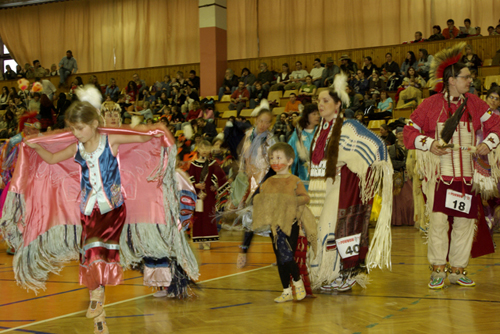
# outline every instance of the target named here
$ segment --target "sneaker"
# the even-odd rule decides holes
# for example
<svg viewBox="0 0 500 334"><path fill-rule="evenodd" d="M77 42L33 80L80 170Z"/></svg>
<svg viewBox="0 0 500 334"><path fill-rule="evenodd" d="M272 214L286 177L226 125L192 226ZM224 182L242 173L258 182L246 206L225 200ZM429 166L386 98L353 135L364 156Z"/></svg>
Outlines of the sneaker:
<svg viewBox="0 0 500 334"><path fill-rule="evenodd" d="M286 289L285 288L282 294L278 297L273 300L277 303L281 303L289 301L293 301L293 296L291 287L290 287Z"/></svg>
<svg viewBox="0 0 500 334"><path fill-rule="evenodd" d="M320 287L321 290L326 291L332 291L337 289L332 286L334 284L332 283L333 284L328 284Z"/></svg>
<svg viewBox="0 0 500 334"><path fill-rule="evenodd" d="M442 277L433 277L435 278L431 278L431 280L428 285L429 288L432 289L442 289L444 286L444 278Z"/></svg>
<svg viewBox="0 0 500 334"><path fill-rule="evenodd" d="M153 297L159 298L164 297L168 296L167 295L167 290L163 289L164 290L159 290L153 294Z"/></svg>
<svg viewBox="0 0 500 334"><path fill-rule="evenodd" d="M303 281L301 278L298 282L293 281L293 285L295 288L296 298L298 302L306 297L306 293Z"/></svg>
<svg viewBox="0 0 500 334"><path fill-rule="evenodd" d="M332 289L336 290L342 285L343 281L342 277L337 277L331 284Z"/></svg>
<svg viewBox="0 0 500 334"><path fill-rule="evenodd" d="M337 290L342 292L350 290L356 284L356 280L354 279L347 278L340 286L338 286Z"/></svg>

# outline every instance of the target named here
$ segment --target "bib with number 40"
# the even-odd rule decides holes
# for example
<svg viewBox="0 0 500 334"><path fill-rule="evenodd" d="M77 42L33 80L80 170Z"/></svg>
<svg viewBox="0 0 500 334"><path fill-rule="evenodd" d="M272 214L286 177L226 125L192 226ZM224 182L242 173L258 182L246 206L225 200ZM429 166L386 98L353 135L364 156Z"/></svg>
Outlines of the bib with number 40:
<svg viewBox="0 0 500 334"><path fill-rule="evenodd" d="M455 190L448 189L446 194L445 207L450 209L469 214L471 206L472 199L472 195L466 194L463 196L461 192L453 191Z"/></svg>
<svg viewBox="0 0 500 334"><path fill-rule="evenodd" d="M344 259L354 256L359 255L361 234L355 234L357 235L347 236L349 237L340 238L336 240L337 248L338 251L340 256Z"/></svg>

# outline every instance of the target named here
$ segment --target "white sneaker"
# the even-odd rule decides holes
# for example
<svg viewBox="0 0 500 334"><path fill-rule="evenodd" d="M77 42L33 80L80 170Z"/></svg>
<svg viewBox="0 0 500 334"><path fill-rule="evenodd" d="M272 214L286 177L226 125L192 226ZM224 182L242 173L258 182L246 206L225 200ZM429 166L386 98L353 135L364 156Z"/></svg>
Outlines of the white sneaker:
<svg viewBox="0 0 500 334"><path fill-rule="evenodd" d="M167 295L167 290L165 289L161 290L159 290L153 294L153 297L159 298L164 297L168 296Z"/></svg>
<svg viewBox="0 0 500 334"><path fill-rule="evenodd" d="M340 277L339 277L335 279L331 284L332 289L336 290L342 285L343 281L344 280Z"/></svg>
<svg viewBox="0 0 500 334"><path fill-rule="evenodd" d="M338 291L342 291L341 292L350 290L356 284L356 280L347 278L337 289Z"/></svg>

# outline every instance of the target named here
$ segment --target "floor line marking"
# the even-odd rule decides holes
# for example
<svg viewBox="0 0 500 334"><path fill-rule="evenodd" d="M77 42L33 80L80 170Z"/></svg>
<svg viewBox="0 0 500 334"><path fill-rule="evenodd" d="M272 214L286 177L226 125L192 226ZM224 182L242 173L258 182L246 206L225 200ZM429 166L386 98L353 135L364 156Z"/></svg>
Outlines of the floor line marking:
<svg viewBox="0 0 500 334"><path fill-rule="evenodd" d="M232 305L223 306L210 308L211 310L227 308L231 307L235 307L240 306L252 304L251 302L247 302L247 303L236 304Z"/></svg>
<svg viewBox="0 0 500 334"><path fill-rule="evenodd" d="M5 330L1 331L0 330L0 334L9 332L28 327L56 320L84 313L87 311L86 310L82 311L79 311L64 315L52 318L39 321L34 323L23 325ZM210 282L222 279L236 276L256 271L273 267L272 265L268 265L260 268L252 269L247 271L241 272L219 277L214 278L198 282L197 284ZM109 304L104 306L105 308L132 301L145 298L153 295L154 293L144 295L121 301ZM81 289L86 289L85 287Z"/></svg>

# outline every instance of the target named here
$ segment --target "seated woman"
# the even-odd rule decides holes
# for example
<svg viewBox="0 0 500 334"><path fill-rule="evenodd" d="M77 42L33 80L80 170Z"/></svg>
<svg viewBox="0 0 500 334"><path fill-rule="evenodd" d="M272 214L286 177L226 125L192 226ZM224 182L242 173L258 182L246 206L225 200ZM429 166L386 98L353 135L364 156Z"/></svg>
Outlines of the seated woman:
<svg viewBox="0 0 500 334"><path fill-rule="evenodd" d="M290 82L290 72L288 63L284 63L282 66L282 71L277 77L277 82L272 87L271 85L270 91L280 91L278 90L285 91L284 86Z"/></svg>
<svg viewBox="0 0 500 334"><path fill-rule="evenodd" d="M133 81L129 81L129 82L126 88L125 89L127 103L130 102L135 102L138 97L138 91L137 84Z"/></svg>
<svg viewBox="0 0 500 334"><path fill-rule="evenodd" d="M406 57L406 58L401 65L400 70L401 76L406 76L409 69L412 68L416 70L418 67L418 62L415 55L413 51L408 51Z"/></svg>
<svg viewBox="0 0 500 334"><path fill-rule="evenodd" d="M392 98L390 98L385 90L384 90L380 92L380 101L377 106L378 110L373 113L368 114L368 118L371 120L378 120L383 119L386 117L392 117L393 103L393 102Z"/></svg>
<svg viewBox="0 0 500 334"><path fill-rule="evenodd" d="M482 61L477 54L474 54L473 51L472 45L468 44L467 44L465 48L465 53L462 58L461 61L462 62L470 69L468 70L474 70L478 71L478 67L482 66Z"/></svg>
<svg viewBox="0 0 500 334"><path fill-rule="evenodd" d="M419 50L419 58L417 67L417 73L422 76L425 80L429 80L429 73L431 64L433 60L433 56L428 54L427 50L423 48L422 48L420 49Z"/></svg>
<svg viewBox="0 0 500 334"><path fill-rule="evenodd" d="M262 99L267 99L268 95L268 94L267 90L263 89L262 84L260 81L256 81L255 84L255 88L251 91L250 95L249 104L249 108L252 109L256 108L260 103Z"/></svg>
<svg viewBox="0 0 500 334"><path fill-rule="evenodd" d="M299 91L297 99L298 100L304 105L307 103L311 103L312 97L316 93L317 87L313 84L311 75L307 75L309 76L306 76L306 82L301 88Z"/></svg>
<svg viewBox="0 0 500 334"><path fill-rule="evenodd" d="M380 73L377 71L373 71L373 75L372 73L371 78L369 81L369 90L370 94L373 94L374 92L378 92L378 93L383 90L385 90L385 83L380 77Z"/></svg>

